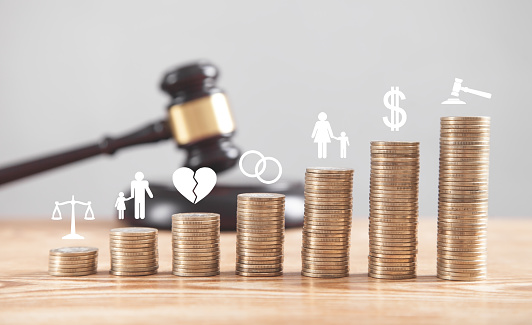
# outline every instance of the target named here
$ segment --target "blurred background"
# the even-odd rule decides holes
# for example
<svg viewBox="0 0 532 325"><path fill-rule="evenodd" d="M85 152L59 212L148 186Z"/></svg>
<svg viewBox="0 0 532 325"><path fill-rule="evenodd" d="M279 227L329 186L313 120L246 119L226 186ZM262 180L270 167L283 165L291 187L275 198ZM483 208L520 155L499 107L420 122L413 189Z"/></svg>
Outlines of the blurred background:
<svg viewBox="0 0 532 325"><path fill-rule="evenodd" d="M222 70L218 83L228 95L238 128L234 141L243 151L254 149L279 160L283 167L283 179L303 181L305 166L342 166L355 168L355 217L366 217L368 212L369 172L369 143L373 140L421 141L420 216L437 216L439 117L444 116L488 115L492 117L490 181L490 216L530 216L529 200L532 194L530 128L532 117L530 106L532 44L530 39L532 3L524 1L228 1L4 1L0 3L0 166L100 140L104 135L117 135L165 117L169 97L158 89L163 73L175 65L201 58L210 60ZM114 156L100 156L11 183L0 187L0 218L50 218L56 201L67 201L73 193L80 201L92 201L96 218L115 218L114 205L118 192L128 189L136 171L143 171L149 181L171 184L171 176L185 158L172 140L118 151ZM338 142L329 146L329 158L319 161L311 133L320 111L326 111L335 135L345 130L350 141L346 159L340 159ZM401 104L408 114L408 122L397 132L391 132L381 120L391 112L383 105L383 95L395 85L407 96ZM459 96L467 105L448 106L439 104L449 97L455 77L462 78L464 86L492 93L492 100L463 93ZM259 182L246 178L235 168L219 176L219 182Z"/></svg>

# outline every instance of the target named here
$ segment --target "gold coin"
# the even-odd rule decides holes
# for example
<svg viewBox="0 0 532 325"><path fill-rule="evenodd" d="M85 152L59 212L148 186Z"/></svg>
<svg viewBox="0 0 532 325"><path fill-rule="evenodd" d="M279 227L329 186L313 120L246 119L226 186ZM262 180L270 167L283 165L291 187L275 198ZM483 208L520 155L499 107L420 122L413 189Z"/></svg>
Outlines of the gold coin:
<svg viewBox="0 0 532 325"><path fill-rule="evenodd" d="M238 215L251 216L255 216L260 217L258 216L279 217L284 216L284 209L269 209L261 211L248 209L237 207L237 217Z"/></svg>
<svg viewBox="0 0 532 325"><path fill-rule="evenodd" d="M371 141L370 144L372 147L375 146L386 146L401 147L419 147L420 143L421 142L403 141Z"/></svg>
<svg viewBox="0 0 532 325"><path fill-rule="evenodd" d="M237 232L244 232L248 234L268 234L277 235L283 233L284 233L284 228L278 229L270 229L250 228L246 228L238 227L237 225Z"/></svg>
<svg viewBox="0 0 532 325"><path fill-rule="evenodd" d="M487 238L486 233L479 235L461 236L453 235L449 235L441 233L439 233L437 238L441 238L443 240L486 240Z"/></svg>
<svg viewBox="0 0 532 325"><path fill-rule="evenodd" d="M273 262L267 263L261 263L257 261L253 261L253 265L248 262L236 261L236 269L242 270L245 271L256 270L261 272L268 271L272 272L282 270L282 262L276 262L278 263Z"/></svg>
<svg viewBox="0 0 532 325"><path fill-rule="evenodd" d="M251 265L253 261L259 262L263 262L266 263L266 262L270 263L281 262L283 261L284 257L283 255L273 256L251 256L237 255L236 259L242 262L251 262Z"/></svg>
<svg viewBox="0 0 532 325"><path fill-rule="evenodd" d="M265 241L247 240L241 237L237 239L237 243L242 246L252 246L257 247L275 245L282 245L283 241L284 240L274 239L267 241Z"/></svg>
<svg viewBox="0 0 532 325"><path fill-rule="evenodd" d="M379 274L369 273L368 275L373 278L391 280L401 280L417 278L415 274L403 275L389 275Z"/></svg>
<svg viewBox="0 0 532 325"><path fill-rule="evenodd" d="M61 248L51 249L49 253L49 255L54 256L63 256L74 257L92 255L96 255L98 252L98 248L90 247L63 247Z"/></svg>
<svg viewBox="0 0 532 325"><path fill-rule="evenodd" d="M351 230L347 227L343 226L314 226L310 225L308 226L304 225L303 230L305 233L310 234L320 234L318 233L325 234L340 234L349 232Z"/></svg>
<svg viewBox="0 0 532 325"><path fill-rule="evenodd" d="M318 210L311 210L305 209L304 212L305 217L310 218L320 219L321 218L330 218L334 220L336 218L352 218L352 210L331 211L331 210L324 211Z"/></svg>
<svg viewBox="0 0 532 325"><path fill-rule="evenodd" d="M374 259L370 258L368 261L368 265L369 265L375 268L380 267L402 267L415 268L417 264L414 260L414 262L382 262L378 260L380 259Z"/></svg>
<svg viewBox="0 0 532 325"><path fill-rule="evenodd" d="M315 277L343 277L348 276L349 272L348 266L340 269L323 269L325 270L319 269L309 269L305 267L302 271L302 275L306 276Z"/></svg>
<svg viewBox="0 0 532 325"><path fill-rule="evenodd" d="M340 261L349 260L349 255L348 253L344 251L345 252L341 254L321 253L323 254L317 253L314 254L304 249L302 251L302 259L304 259L310 261L314 260L321 261Z"/></svg>
<svg viewBox="0 0 532 325"><path fill-rule="evenodd" d="M157 273L157 270L147 271L130 272L128 271L116 271L110 270L110 274L112 275L119 276L139 276L152 275Z"/></svg>
<svg viewBox="0 0 532 325"><path fill-rule="evenodd" d="M302 252L302 260L306 260L308 262L316 261L317 262L345 262L349 261L349 256L342 255L334 256L327 256L329 255L321 256L317 256L309 255L304 252Z"/></svg>
<svg viewBox="0 0 532 325"><path fill-rule="evenodd" d="M97 256L93 256L90 258L73 260L69 259L58 258L53 256L49 256L49 263L52 263L62 265L73 265L80 264L93 263L97 262Z"/></svg>
<svg viewBox="0 0 532 325"><path fill-rule="evenodd" d="M284 273L282 271L274 272L252 272L238 271L237 269L236 273L237 275L251 277L269 277L280 276Z"/></svg>
<svg viewBox="0 0 532 325"><path fill-rule="evenodd" d="M237 195L237 199L241 200L260 201L273 201L277 200L280 201L284 201L285 197L285 195L284 194L272 193L243 193Z"/></svg>
<svg viewBox="0 0 532 325"><path fill-rule="evenodd" d="M280 229L284 228L284 224L285 224L284 220L276 221L262 222L258 222L246 221L238 220L237 222L237 226L242 228L241 229L255 228L264 229Z"/></svg>
<svg viewBox="0 0 532 325"><path fill-rule="evenodd" d="M215 213L209 213L201 212L203 213L193 212L191 213L180 213L174 214L172 215L172 219L179 220L202 220L219 219L219 214Z"/></svg>
<svg viewBox="0 0 532 325"><path fill-rule="evenodd" d="M72 273L66 273L53 271L49 271L49 275L54 276L65 277L84 276L95 274L98 272L95 270L91 270L89 271L80 272Z"/></svg>
<svg viewBox="0 0 532 325"><path fill-rule="evenodd" d="M210 272L182 272L180 271L176 272L172 272L173 275L187 277L206 277L215 276L220 274L220 271L218 270Z"/></svg>
<svg viewBox="0 0 532 325"><path fill-rule="evenodd" d="M485 272L487 267L487 263L481 264L480 263L474 264L454 264L446 263L439 261L438 262L438 267L437 265L438 270L445 271L461 273L462 272L467 273L483 271Z"/></svg>
<svg viewBox="0 0 532 325"><path fill-rule="evenodd" d="M486 279L486 276L475 277L467 276L462 277L452 276L442 275L438 274L437 277L443 280L460 281L478 281Z"/></svg>
<svg viewBox="0 0 532 325"><path fill-rule="evenodd" d="M256 236L253 234L248 234L244 232L240 233L237 233L237 238L245 240L255 241L264 242L262 241L278 240L280 241L284 239L284 234L282 233L278 233L274 235L263 236L263 234L259 234L262 236Z"/></svg>
<svg viewBox="0 0 532 325"><path fill-rule="evenodd" d="M485 269L473 270L463 270L459 269L453 270L438 268L437 273L438 275L455 276L461 277L462 276L484 276L488 273Z"/></svg>
<svg viewBox="0 0 532 325"><path fill-rule="evenodd" d="M478 259L464 260L450 259L438 257L437 261L439 262L437 263L441 263L449 265L458 265L456 266L462 265L466 266L487 265L487 263L486 259L482 259L482 258Z"/></svg>
<svg viewBox="0 0 532 325"><path fill-rule="evenodd" d="M328 176L313 176L306 173L305 178L305 185L312 185L320 187L325 186L333 186L348 187L353 184L353 180L352 176L347 177L343 176L336 177L327 175Z"/></svg>
<svg viewBox="0 0 532 325"><path fill-rule="evenodd" d="M219 238L220 234L219 228L215 229L217 230L211 229L200 229L205 231L189 231L173 230L172 233L172 237L197 238L199 239L204 238Z"/></svg>
<svg viewBox="0 0 532 325"><path fill-rule="evenodd" d="M193 237L185 237L181 235L173 235L172 238L172 243L178 243L176 244L187 243L193 244L210 243L215 243L220 241L220 237L218 236Z"/></svg>
<svg viewBox="0 0 532 325"><path fill-rule="evenodd" d="M347 168L329 167L307 167L306 170L307 173L324 173L329 174L327 173L338 174L352 174L354 173L354 169Z"/></svg>
<svg viewBox="0 0 532 325"><path fill-rule="evenodd" d="M265 216L259 217L255 216L251 217L249 216L245 216L241 214L237 214L237 221L249 224L273 224L284 223L285 219L284 215L278 216Z"/></svg>
<svg viewBox="0 0 532 325"><path fill-rule="evenodd" d="M315 194L307 192L304 192L305 197L309 200L316 201L318 202L323 200L328 201L342 201L351 202L352 200L352 195L350 194L343 195L335 194Z"/></svg>
<svg viewBox="0 0 532 325"><path fill-rule="evenodd" d="M110 230L110 233L118 236L135 236L142 235L157 234L158 230L154 228L140 227L125 227L123 228L114 228Z"/></svg>
<svg viewBox="0 0 532 325"><path fill-rule="evenodd" d="M48 265L49 265L49 268L65 269L80 268L92 267L96 267L98 263L96 262L98 261L94 260L88 263L80 263L72 264L58 263L50 261Z"/></svg>
<svg viewBox="0 0 532 325"><path fill-rule="evenodd" d="M188 217L186 218L181 218L177 215L172 216L172 223L175 225L182 225L180 224L186 225L205 224L212 225L216 225L219 221L219 219L215 217L209 217L205 218L201 217L193 218ZM200 215L202 214L197 214Z"/></svg>
<svg viewBox="0 0 532 325"><path fill-rule="evenodd" d="M274 209L279 210L283 210L285 207L284 201L282 204L272 204L268 202L261 201L255 202L257 203L249 202L244 202L241 201L237 202L237 207L244 209L256 210L260 212L264 211L265 210L270 210ZM270 204L265 204L268 203Z"/></svg>
<svg viewBox="0 0 532 325"><path fill-rule="evenodd" d="M49 260L52 261L58 261L66 263L77 263L81 262L81 263L94 260L97 260L98 256L97 254L93 254L84 256L83 255L77 256L69 256L53 255L49 255Z"/></svg>
<svg viewBox="0 0 532 325"><path fill-rule="evenodd" d="M303 270L301 273L302 275L307 277L322 278L338 278L350 276L349 275L348 271L341 274L318 274L311 272L307 272Z"/></svg>
<svg viewBox="0 0 532 325"><path fill-rule="evenodd" d="M96 270L96 266L95 265L83 266L72 268L59 267L51 266L49 264L49 271L56 272L68 273L85 272L93 270Z"/></svg>
<svg viewBox="0 0 532 325"><path fill-rule="evenodd" d="M303 242L302 247L302 248L311 254L322 254L326 255L331 254L346 254L349 249L348 245L342 246L318 246L308 245L304 243Z"/></svg>

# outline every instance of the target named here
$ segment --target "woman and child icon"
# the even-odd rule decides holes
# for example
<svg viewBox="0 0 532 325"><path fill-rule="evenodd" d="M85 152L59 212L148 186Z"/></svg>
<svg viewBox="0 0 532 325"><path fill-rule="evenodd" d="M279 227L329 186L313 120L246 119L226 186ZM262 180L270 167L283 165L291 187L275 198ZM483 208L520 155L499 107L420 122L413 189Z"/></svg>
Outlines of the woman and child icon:
<svg viewBox="0 0 532 325"><path fill-rule="evenodd" d="M318 158L327 158L327 144L331 142L331 138L335 139L340 141L340 148L341 146L340 154L341 158L346 158L346 154L347 148L350 144L345 132L341 132L341 136L336 138L333 134L330 124L327 120L327 114L324 112L320 112L318 116L319 121L316 122L314 129L311 136L318 145Z"/></svg>

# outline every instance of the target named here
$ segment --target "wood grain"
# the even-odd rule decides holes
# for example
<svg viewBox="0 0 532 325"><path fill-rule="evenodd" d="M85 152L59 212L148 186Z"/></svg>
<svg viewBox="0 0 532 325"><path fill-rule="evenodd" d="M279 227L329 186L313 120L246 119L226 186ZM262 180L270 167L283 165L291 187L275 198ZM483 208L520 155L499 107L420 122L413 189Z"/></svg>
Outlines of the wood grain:
<svg viewBox="0 0 532 325"><path fill-rule="evenodd" d="M108 229L117 225L110 222L78 222L78 232L87 238L82 241L64 241L60 239L68 229L68 221L61 225L51 221L0 221L0 324L91 324L102 323L123 324L186 323L203 324L268 323L351 324L379 323L386 324L510 324L531 324L532 317L532 219L490 219L488 249L488 280L480 282L454 282L439 280L435 277L436 267L436 220L427 218L420 221L419 238L418 278L414 280L390 281L367 278L367 257L368 247L367 220L355 219L351 248L351 277L338 279L313 279L300 276L300 262L301 231L297 229L287 231L285 251L285 275L275 278L247 278L234 275L235 249L235 233L224 233L221 238L222 248L222 274L216 277L200 278L182 278L171 275L171 235L165 230L159 234L160 270L159 275L131 278L109 276ZM60 278L47 275L48 249L77 244L96 246L100 251L98 275L76 278Z"/></svg>

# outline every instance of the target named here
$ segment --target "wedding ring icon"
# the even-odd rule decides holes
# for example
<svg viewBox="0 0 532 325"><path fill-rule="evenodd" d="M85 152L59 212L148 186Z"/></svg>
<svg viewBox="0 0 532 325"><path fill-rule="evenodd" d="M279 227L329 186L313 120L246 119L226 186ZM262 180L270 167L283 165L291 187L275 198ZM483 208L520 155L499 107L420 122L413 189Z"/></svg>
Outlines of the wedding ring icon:
<svg viewBox="0 0 532 325"><path fill-rule="evenodd" d="M270 157L266 157L260 152L256 150L249 150L244 153L241 157L239 161L239 167L242 173L246 176L252 178L256 178L260 181L265 184L272 184L278 181L282 174L282 167L280 163L276 158ZM271 161L277 164L279 171L277 177L272 180L265 180L260 176L265 172L266 168L267 161ZM259 156L260 160L256 163L254 173L249 173L244 170L243 166L243 162L244 158L251 154L255 154Z"/></svg>

